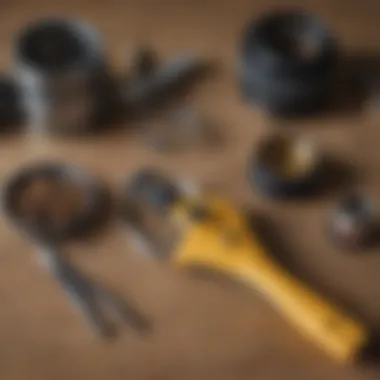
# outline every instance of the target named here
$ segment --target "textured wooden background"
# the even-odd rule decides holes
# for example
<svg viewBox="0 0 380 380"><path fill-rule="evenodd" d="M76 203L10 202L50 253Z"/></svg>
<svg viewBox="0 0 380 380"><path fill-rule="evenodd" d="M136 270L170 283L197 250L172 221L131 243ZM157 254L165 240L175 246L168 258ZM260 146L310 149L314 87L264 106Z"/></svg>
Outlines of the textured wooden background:
<svg viewBox="0 0 380 380"><path fill-rule="evenodd" d="M208 58L220 61L221 71L194 90L192 101L223 129L228 144L224 149L185 151L174 156L157 154L141 143L131 132L121 131L82 141L53 141L23 137L1 137L0 142L0 172L3 177L23 163L41 157L58 159L82 165L108 182L115 192L119 183L136 168L153 163L173 173L179 173L213 186L239 203L247 204L270 217L283 239L285 258L294 271L320 291L341 302L375 328L380 328L380 257L376 250L358 256L345 254L331 247L323 236L323 224L339 194L338 190L304 203L272 203L261 198L250 189L245 179L245 166L248 155L257 141L274 127L293 129L315 139L327 153L358 168L361 186L379 201L380 187L378 141L380 137L377 122L360 113L335 115L290 123L269 120L242 104L236 86L235 73L237 44L243 24L253 16L278 6L299 6L322 15L341 38L342 47L352 54L380 52L379 26L380 4L377 0L302 0L297 1L253 0L168 0L90 1L86 0L42 1L0 0L0 28L1 64L5 71L11 68L12 41L19 28L32 19L48 15L75 16L92 22L104 35L115 70L121 70L130 51L141 42L151 43L164 58L186 50L196 51ZM5 380L166 379L228 380L250 379L271 380L298 379L351 380L379 378L380 369L375 366L341 368L299 335L258 296L243 289L206 279L195 278L172 270L169 263L159 263L137 254L126 239L122 225L116 221L96 241L73 248L76 262L84 269L124 294L153 322L153 332L143 337L127 327L118 342L105 344L95 339L55 283L34 260L33 246L2 220L0 227L0 379Z"/></svg>

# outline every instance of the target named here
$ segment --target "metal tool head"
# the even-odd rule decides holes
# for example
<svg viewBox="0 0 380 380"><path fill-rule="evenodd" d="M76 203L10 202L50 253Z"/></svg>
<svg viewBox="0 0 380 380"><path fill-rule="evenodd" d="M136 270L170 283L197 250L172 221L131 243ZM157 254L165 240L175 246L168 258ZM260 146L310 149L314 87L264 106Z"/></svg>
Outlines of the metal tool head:
<svg viewBox="0 0 380 380"><path fill-rule="evenodd" d="M178 206L199 195L199 190L192 181L183 179L174 178L170 178L157 168L147 167L139 170L126 181L121 198L121 216L127 227L135 243L145 251L148 250L149 254L160 258L169 256L172 250L173 246L180 234L180 227L174 212Z"/></svg>
<svg viewBox="0 0 380 380"><path fill-rule="evenodd" d="M200 199L190 199L176 206L171 215L182 231L182 237L177 244L173 258L175 265L182 267L191 267L196 266L217 268L223 263L224 268L232 268L239 265L246 260L264 255L265 250L253 232L245 215L231 202L216 195L208 195Z"/></svg>
<svg viewBox="0 0 380 380"><path fill-rule="evenodd" d="M127 190L135 199L144 202L157 209L164 209L172 206L176 202L178 201L181 195L177 186L159 170L152 168L144 168L136 173L128 183Z"/></svg>
<svg viewBox="0 0 380 380"><path fill-rule="evenodd" d="M40 162L21 169L12 174L4 188L3 197L3 208L6 214L21 228L33 237L43 241L55 242L80 236L91 231L102 222L107 214L107 197L104 188L92 176L76 167L54 162Z"/></svg>

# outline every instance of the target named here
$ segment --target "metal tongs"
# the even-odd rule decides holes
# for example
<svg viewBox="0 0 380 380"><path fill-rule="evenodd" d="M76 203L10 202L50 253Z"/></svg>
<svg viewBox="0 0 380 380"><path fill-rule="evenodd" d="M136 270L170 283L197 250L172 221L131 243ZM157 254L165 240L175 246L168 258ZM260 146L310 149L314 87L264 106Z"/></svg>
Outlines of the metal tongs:
<svg viewBox="0 0 380 380"><path fill-rule="evenodd" d="M53 163L42 163L20 170L10 179L5 188L4 195L4 209L6 214L18 227L29 235L38 245L38 252L45 266L54 277L83 315L90 327L102 336L114 336L117 332L115 320L128 321L135 329L144 330L149 327L148 321L133 307L124 301L121 297L82 273L70 261L61 251L62 243L89 233L97 226L105 220L106 210L105 194L100 186L89 175L74 167ZM83 196L83 201L81 207L75 211L75 215L64 223L59 224L55 223L46 215L42 214L28 219L23 213L19 204L32 181L43 179L71 184L80 190ZM54 202L62 201L57 193Z"/></svg>

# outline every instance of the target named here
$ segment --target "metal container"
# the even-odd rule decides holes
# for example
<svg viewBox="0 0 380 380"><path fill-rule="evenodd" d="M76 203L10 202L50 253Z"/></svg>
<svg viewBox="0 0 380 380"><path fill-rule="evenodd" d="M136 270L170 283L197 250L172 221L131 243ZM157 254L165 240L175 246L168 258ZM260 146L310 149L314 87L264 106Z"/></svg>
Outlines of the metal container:
<svg viewBox="0 0 380 380"><path fill-rule="evenodd" d="M267 196L277 198L292 198L308 196L315 194L319 188L321 182L323 171L323 154L313 142L308 139L279 132L277 132L265 138L260 144L250 161L248 167L248 177L253 187L258 189L261 193Z"/></svg>
<svg viewBox="0 0 380 380"><path fill-rule="evenodd" d="M106 61L102 42L96 30L84 22L64 19L46 19L27 26L17 39L14 47L16 80L20 88L22 96L22 103L28 125L31 131L62 133L83 132L93 128L105 113L109 111L113 98L111 94L113 87Z"/></svg>
<svg viewBox="0 0 380 380"><path fill-rule="evenodd" d="M362 248L369 245L372 242L378 227L378 220L375 206L371 199L361 194L351 194L342 199L334 211L328 227L328 234L332 241L342 247L350 249L355 249Z"/></svg>

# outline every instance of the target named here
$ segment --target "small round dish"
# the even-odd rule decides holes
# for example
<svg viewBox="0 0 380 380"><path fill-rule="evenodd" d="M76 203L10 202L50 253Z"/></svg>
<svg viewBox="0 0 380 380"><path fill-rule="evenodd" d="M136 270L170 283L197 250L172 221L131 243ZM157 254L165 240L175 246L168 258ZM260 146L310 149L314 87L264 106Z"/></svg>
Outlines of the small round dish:
<svg viewBox="0 0 380 380"><path fill-rule="evenodd" d="M107 198L104 188L93 178L87 173L73 166L50 162L41 162L21 169L13 174L6 184L3 190L3 208L6 215L19 227L33 237L40 240L54 242L81 236L91 230L102 221L106 213Z"/></svg>
<svg viewBox="0 0 380 380"><path fill-rule="evenodd" d="M356 249L364 247L370 244L375 232L378 223L375 206L370 198L362 194L349 194L341 200L334 210L328 226L328 235L330 239L334 244L347 249Z"/></svg>
<svg viewBox="0 0 380 380"><path fill-rule="evenodd" d="M330 98L339 55L336 39L324 22L314 15L294 10L292 11L281 10L267 13L256 19L251 21L245 30L241 49L239 71L240 82L245 100L261 107L269 113L279 116L295 116L314 111L319 111Z"/></svg>
<svg viewBox="0 0 380 380"><path fill-rule="evenodd" d="M271 197L279 197L302 196L308 195L315 191L319 184L321 174L322 162L321 154L309 140L282 134L274 134L262 142L249 165L249 175L251 184L262 193Z"/></svg>

